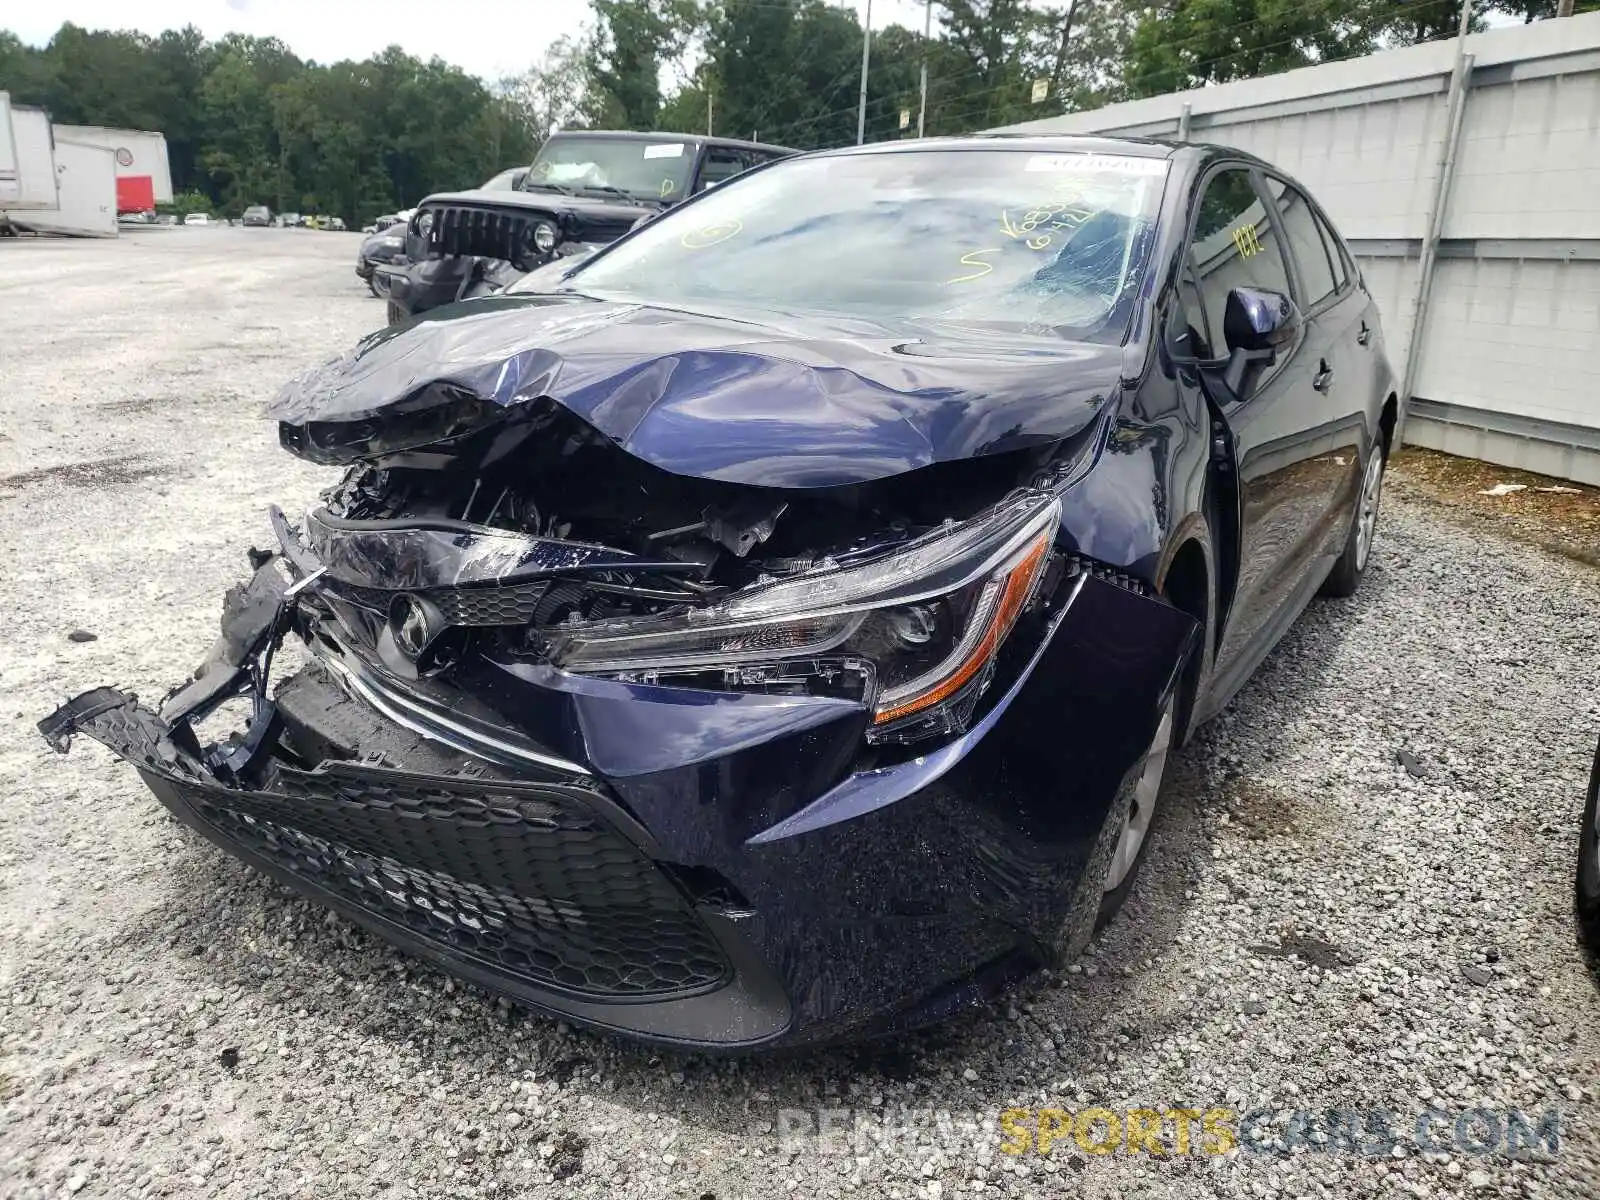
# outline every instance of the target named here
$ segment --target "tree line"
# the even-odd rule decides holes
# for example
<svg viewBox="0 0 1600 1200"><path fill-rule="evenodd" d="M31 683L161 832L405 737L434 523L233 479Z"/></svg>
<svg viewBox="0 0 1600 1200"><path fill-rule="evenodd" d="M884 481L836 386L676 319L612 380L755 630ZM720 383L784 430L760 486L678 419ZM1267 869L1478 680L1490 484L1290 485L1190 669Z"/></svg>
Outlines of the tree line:
<svg viewBox="0 0 1600 1200"><path fill-rule="evenodd" d="M154 129L166 135L174 187L188 207L209 207L232 216L254 203L363 222L435 191L473 186L506 167L526 163L551 129L581 127L714 132L809 149L855 142L863 33L855 9L820 0L591 0L592 20L583 38L559 40L518 77L485 82L435 57L425 62L393 46L365 60L320 64L298 58L281 41L234 34L209 42L193 26L157 36L63 25L46 46L35 48L0 30L0 86L16 103L44 105L58 122ZM893 25L873 31L864 124L868 141L916 135L923 69L927 75L926 133L959 133L1212 83L1260 75L1454 35L1458 0L935 0L930 34ZM1480 29L1490 14L1528 21L1554 16L1558 0L1496 0L1479 6L1473 24ZM1600 7L1600 0L1579 0L1578 11Z"/></svg>

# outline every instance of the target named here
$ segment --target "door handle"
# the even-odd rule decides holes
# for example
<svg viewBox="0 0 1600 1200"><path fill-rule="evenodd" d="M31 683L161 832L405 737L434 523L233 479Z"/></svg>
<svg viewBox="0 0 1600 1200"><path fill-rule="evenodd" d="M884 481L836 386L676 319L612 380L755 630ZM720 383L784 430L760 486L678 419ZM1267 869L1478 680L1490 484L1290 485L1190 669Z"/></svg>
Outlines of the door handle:
<svg viewBox="0 0 1600 1200"><path fill-rule="evenodd" d="M1333 376L1333 371L1324 358L1320 363L1320 371L1314 376L1311 387L1320 392L1326 393L1331 383Z"/></svg>
<svg viewBox="0 0 1600 1200"><path fill-rule="evenodd" d="M1371 331L1364 319L1361 323L1359 332L1356 339L1359 345L1365 346L1369 344L1371 337Z"/></svg>

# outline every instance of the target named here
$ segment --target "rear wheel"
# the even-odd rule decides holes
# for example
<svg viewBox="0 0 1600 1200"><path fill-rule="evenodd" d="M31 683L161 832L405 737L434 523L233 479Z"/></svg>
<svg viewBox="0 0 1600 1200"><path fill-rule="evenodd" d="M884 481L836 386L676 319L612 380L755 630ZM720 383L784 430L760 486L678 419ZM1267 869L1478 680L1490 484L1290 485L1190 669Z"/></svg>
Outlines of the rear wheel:
<svg viewBox="0 0 1600 1200"><path fill-rule="evenodd" d="M1592 770L1579 838L1579 853L1576 876L1576 912L1580 933L1592 955L1600 956L1600 751L1597 751L1596 759Z"/></svg>
<svg viewBox="0 0 1600 1200"><path fill-rule="evenodd" d="M1369 452L1369 459L1363 478L1361 493L1344 549L1322 586L1322 594L1337 597L1351 596L1357 590L1365 571L1374 539L1380 510L1383 479L1386 465L1386 447L1382 441L1377 441Z"/></svg>

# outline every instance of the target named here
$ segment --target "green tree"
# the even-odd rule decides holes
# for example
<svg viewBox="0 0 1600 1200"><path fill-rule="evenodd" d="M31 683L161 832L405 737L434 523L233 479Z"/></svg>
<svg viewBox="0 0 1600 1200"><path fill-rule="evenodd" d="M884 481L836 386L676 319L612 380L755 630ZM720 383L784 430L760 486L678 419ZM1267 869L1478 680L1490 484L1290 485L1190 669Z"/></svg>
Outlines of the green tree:
<svg viewBox="0 0 1600 1200"><path fill-rule="evenodd" d="M602 119L590 81L585 48L570 38L561 37L548 48L540 63L521 75L501 80L495 90L509 119L525 131L534 151L556 129L589 126Z"/></svg>
<svg viewBox="0 0 1600 1200"><path fill-rule="evenodd" d="M678 58L693 35L702 17L693 0L591 0L597 23L590 45L589 74L600 100L603 123L639 130L655 129L662 105L660 75L663 65Z"/></svg>
<svg viewBox="0 0 1600 1200"><path fill-rule="evenodd" d="M7 31L0 30L0 91L7 91L15 104L42 105L47 101L55 85L53 62L41 52L22 43L17 36Z"/></svg>

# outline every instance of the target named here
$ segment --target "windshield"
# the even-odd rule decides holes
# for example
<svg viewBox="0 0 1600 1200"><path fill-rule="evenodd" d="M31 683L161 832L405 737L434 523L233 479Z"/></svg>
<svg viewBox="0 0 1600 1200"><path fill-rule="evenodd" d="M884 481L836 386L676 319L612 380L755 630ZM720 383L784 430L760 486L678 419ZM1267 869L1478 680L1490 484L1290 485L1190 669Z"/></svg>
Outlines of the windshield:
<svg viewBox="0 0 1600 1200"><path fill-rule="evenodd" d="M565 288L600 297L661 303L945 321L1111 342L1123 339L1143 272L1169 164L1155 158L984 149L918 151L827 156L782 162L662 215L569 277Z"/></svg>
<svg viewBox="0 0 1600 1200"><path fill-rule="evenodd" d="M538 152L522 185L525 190L553 189L600 194L620 191L632 198L665 200L683 195L694 158L694 146L683 142L640 139L560 136L547 141Z"/></svg>

